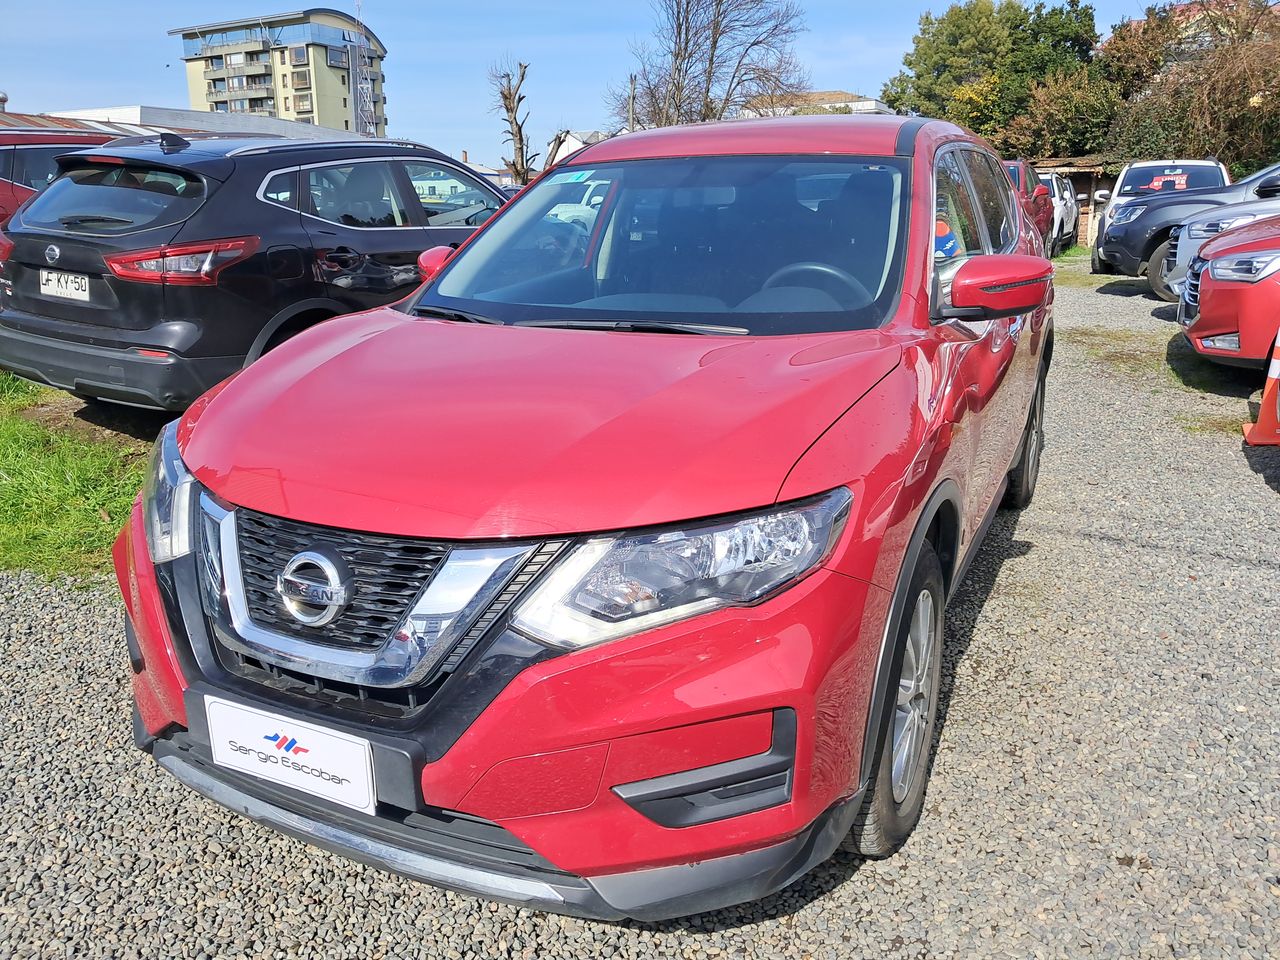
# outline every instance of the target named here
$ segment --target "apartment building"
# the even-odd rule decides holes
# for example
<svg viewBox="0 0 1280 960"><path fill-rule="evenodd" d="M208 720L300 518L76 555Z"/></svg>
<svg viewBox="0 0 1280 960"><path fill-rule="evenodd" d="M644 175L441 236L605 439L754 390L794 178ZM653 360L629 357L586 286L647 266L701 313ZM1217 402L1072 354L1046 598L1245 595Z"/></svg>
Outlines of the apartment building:
<svg viewBox="0 0 1280 960"><path fill-rule="evenodd" d="M296 12L179 28L168 32L181 37L191 106L193 110L287 119L350 132L378 136L386 135L386 119L383 65L387 49L371 30L340 10L313 8Z"/></svg>

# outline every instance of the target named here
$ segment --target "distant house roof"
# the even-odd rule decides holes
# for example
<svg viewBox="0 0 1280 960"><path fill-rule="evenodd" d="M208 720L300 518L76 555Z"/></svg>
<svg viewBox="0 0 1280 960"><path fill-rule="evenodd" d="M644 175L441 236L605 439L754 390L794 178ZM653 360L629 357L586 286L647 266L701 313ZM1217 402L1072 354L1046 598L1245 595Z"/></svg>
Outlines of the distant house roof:
<svg viewBox="0 0 1280 960"><path fill-rule="evenodd" d="M597 143L607 139L611 136L607 131L597 130L570 130L569 135L585 145L589 145Z"/></svg>
<svg viewBox="0 0 1280 960"><path fill-rule="evenodd" d="M1045 158L1031 161L1032 166L1041 172L1072 173L1102 173L1108 164L1106 159L1101 155L1095 154L1077 157L1057 158Z"/></svg>
<svg viewBox="0 0 1280 960"><path fill-rule="evenodd" d="M39 114L11 113L0 113L0 129L9 128L36 128L54 131L62 130L98 132L118 136L139 136L165 132L182 133L191 133L202 132L195 128L160 126L145 124L80 119Z"/></svg>

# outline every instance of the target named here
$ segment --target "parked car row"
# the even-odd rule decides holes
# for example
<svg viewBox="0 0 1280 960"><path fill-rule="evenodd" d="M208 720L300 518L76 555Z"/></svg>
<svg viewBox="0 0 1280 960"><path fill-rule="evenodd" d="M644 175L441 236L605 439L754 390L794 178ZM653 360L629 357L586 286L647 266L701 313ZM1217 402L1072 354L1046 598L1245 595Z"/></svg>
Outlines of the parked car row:
<svg viewBox="0 0 1280 960"><path fill-rule="evenodd" d="M58 155L53 180L17 210L0 240L0 368L86 396L184 411L157 440L142 497L115 546L140 747L188 787L290 834L431 883L544 909L607 918L663 919L757 898L795 881L847 840L866 857L891 855L923 816L938 715L946 610L999 507L1023 508L1037 488L1053 330L1052 265L1042 255L1051 220L1032 213L1050 195L1027 167L1020 197L991 146L956 126L919 117L774 118L641 132L587 146L510 201L446 156L416 144L369 140L323 143L229 137L142 137Z"/></svg>
<svg viewBox="0 0 1280 960"><path fill-rule="evenodd" d="M1167 301L1179 303L1177 317L1193 350L1206 358L1223 364L1260 368L1267 364L1280 322L1280 176L1280 164L1271 165L1233 184L1224 166L1214 160L1163 160L1130 163L1121 171L1114 193L1100 191L1097 199L1108 202L1093 251L1094 271L1146 277L1154 294Z"/></svg>
<svg viewBox="0 0 1280 960"><path fill-rule="evenodd" d="M504 194L444 154L407 142L360 140L324 142L226 136L184 137L168 134L115 141L107 147L66 153L48 161L52 182L13 216L0 239L0 368L80 396L179 411L211 387L296 334L328 318L401 300L418 286L417 257L427 247L461 242L508 200Z"/></svg>

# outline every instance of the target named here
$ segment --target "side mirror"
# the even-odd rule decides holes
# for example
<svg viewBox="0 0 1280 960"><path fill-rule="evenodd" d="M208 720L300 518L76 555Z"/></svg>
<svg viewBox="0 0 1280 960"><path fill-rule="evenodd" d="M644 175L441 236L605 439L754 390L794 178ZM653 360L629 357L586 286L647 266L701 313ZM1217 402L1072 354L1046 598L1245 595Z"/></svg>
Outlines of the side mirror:
<svg viewBox="0 0 1280 960"><path fill-rule="evenodd" d="M1094 201L1100 203L1109 201L1111 198L1111 190L1102 189L1095 192L1093 196Z"/></svg>
<svg viewBox="0 0 1280 960"><path fill-rule="evenodd" d="M1076 193L1076 200L1079 202L1083 202L1088 201L1089 198L1087 193Z"/></svg>
<svg viewBox="0 0 1280 960"><path fill-rule="evenodd" d="M430 248L421 253L417 260L417 267L421 280L425 282L433 279L442 269L455 252L455 248L447 245L442 245Z"/></svg>
<svg viewBox="0 0 1280 960"><path fill-rule="evenodd" d="M1260 198L1272 198L1280 196L1280 174L1265 177L1258 185L1255 190L1256 195Z"/></svg>
<svg viewBox="0 0 1280 960"><path fill-rule="evenodd" d="M1035 188L1032 195L1035 200L1043 197L1048 197L1050 193L1049 189L1042 184Z"/></svg>
<svg viewBox="0 0 1280 960"><path fill-rule="evenodd" d="M941 308L939 319L992 320L1024 314L1039 308L1047 299L1053 275L1053 266L1047 259L1037 256L1010 254L973 257L962 264L953 277L950 290L951 306Z"/></svg>

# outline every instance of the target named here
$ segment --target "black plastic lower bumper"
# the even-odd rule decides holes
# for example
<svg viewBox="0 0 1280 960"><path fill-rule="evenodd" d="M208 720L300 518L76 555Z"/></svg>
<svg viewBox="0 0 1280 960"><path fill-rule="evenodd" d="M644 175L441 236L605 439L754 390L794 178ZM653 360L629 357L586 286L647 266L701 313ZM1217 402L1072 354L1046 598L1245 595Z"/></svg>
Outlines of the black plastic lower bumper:
<svg viewBox="0 0 1280 960"><path fill-rule="evenodd" d="M497 826L465 818L461 827L443 826L445 819L423 824L354 812L249 778L211 763L204 750L183 731L175 730L157 737L148 736L135 716L135 740L155 757L160 766L192 789L222 805L288 835L358 861L448 889L550 912L596 919L656 921L713 910L764 897L786 887L833 854L849 830L861 802L861 794L833 806L798 835L779 844L741 854L683 865L667 866L599 877L581 877L561 871Z"/></svg>
<svg viewBox="0 0 1280 960"><path fill-rule="evenodd" d="M146 357L131 350L99 346L35 335L0 324L0 368L27 379L82 395L153 408L182 411L207 390L240 368L244 362L241 357L187 358L171 354L165 357Z"/></svg>

